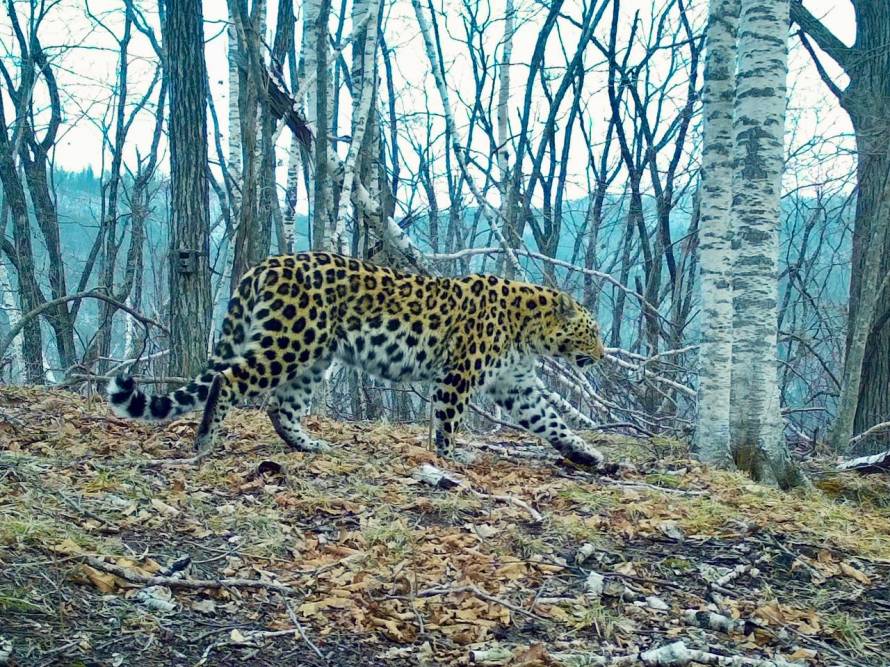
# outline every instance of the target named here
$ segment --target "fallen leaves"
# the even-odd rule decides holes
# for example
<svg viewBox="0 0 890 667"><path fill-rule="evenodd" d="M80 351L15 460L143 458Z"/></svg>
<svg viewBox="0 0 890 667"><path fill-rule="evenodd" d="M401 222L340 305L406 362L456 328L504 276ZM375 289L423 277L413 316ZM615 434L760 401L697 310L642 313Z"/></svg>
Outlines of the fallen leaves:
<svg viewBox="0 0 890 667"><path fill-rule="evenodd" d="M349 636L367 644L372 655L429 664L568 665L579 656L635 656L683 639L692 647L714 643L730 653L815 663L826 660L821 642L839 641L850 632L818 606L812 587L823 586L852 605L862 605L890 570L869 557L890 557L887 519L809 497L778 494L686 461L667 473L629 473L613 483L537 460L517 464L485 453L468 466L446 466L461 488L442 490L411 476L419 468L446 465L423 447L424 429L309 420L309 428L339 446L324 455L282 452L264 415L238 410L227 422L225 448L197 467L142 467L143 460L181 455L195 428L194 420L154 428L103 418L105 407L71 395L34 392L14 404L15 421L5 421L0 455L38 467L39 475L14 462L14 473L0 478L0 519L34 512L43 523L12 529L0 522L0 559L12 547L6 562L48 557L64 564L66 581L81 599L127 605L140 628L182 622L223 624L238 616L241 623L205 646L257 647L281 637L293 643L300 622L320 644ZM759 537L772 531L789 536L779 547ZM187 565L169 577L167 567L184 553Z"/></svg>
<svg viewBox="0 0 890 667"><path fill-rule="evenodd" d="M766 626L782 627L789 626L794 626L799 633L806 635L815 635L821 631L822 625L819 614L812 610L798 609L781 603L777 600L772 600L754 610L754 618Z"/></svg>

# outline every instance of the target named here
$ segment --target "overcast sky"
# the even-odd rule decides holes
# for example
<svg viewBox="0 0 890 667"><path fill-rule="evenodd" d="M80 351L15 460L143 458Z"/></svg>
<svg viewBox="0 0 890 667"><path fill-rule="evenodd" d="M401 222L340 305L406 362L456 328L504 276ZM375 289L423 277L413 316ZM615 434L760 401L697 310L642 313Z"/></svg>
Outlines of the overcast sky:
<svg viewBox="0 0 890 667"><path fill-rule="evenodd" d="M88 11L119 36L121 24L121 0L61 0L40 33L46 50L53 54L64 99L65 126L56 153L56 165L68 170L102 169L103 155L100 127L111 121L111 93L117 65L115 36L88 16ZM817 150L824 152L849 151L851 144L847 138L831 139L849 133L849 122L820 81L807 56L793 37L789 84L791 91L788 140L789 151L816 136L831 138ZM394 53L399 110L440 109L410 3L406 0L386 3L385 36ZM210 84L224 135L228 97L225 22L227 17L225 0L204 0L207 67ZM456 40L462 33L459 3L455 0L444 0L443 46L458 123L464 115L458 99L472 100L472 79L465 53ZM523 0L516 3L523 8L513 53L511 109L519 107L526 82L525 70L542 13L533 0ZM810 0L804 4L821 17L844 42L852 43L855 27L850 0ZM147 40L135 33L131 45L130 94L134 100L143 95L157 63ZM802 176L799 169L792 176L814 181L850 172L851 162L848 156L827 164L809 165ZM128 158L132 160L138 147L144 155L154 123L150 114L142 114L134 125L129 141ZM571 157L579 166L570 197L583 196L586 181L580 176L586 165L586 148L576 139ZM607 108L599 109L603 79L594 76L585 87L592 92L590 112L596 137L596 118L608 116ZM6 59L14 50L8 15L0 14L0 51ZM629 17L638 7L645 14L651 11L653 0L623 0L623 12ZM577 31L562 22L563 38L571 49L577 41ZM488 5L494 18L502 17L504 0L479 0ZM501 37L503 27L499 20L489 31L492 48ZM706 7L705 0L692 0L691 10L701 18ZM580 16L579 2L565 2L566 10ZM340 134L348 134L348 113L343 114ZM153 20L154 1L141 3ZM593 65L599 58L591 47L588 61ZM270 0L269 17L275 17L275 0ZM342 109L349 110L348 96L343 96ZM608 19L601 23L599 34L607 30ZM25 14L27 2L20 2L21 13ZM826 58L830 72L839 72ZM283 149L278 158L285 161Z"/></svg>

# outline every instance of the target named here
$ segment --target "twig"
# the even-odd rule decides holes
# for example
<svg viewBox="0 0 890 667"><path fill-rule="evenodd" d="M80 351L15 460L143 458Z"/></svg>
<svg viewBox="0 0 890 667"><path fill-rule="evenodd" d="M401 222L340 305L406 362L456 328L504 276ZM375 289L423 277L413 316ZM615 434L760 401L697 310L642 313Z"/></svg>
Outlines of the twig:
<svg viewBox="0 0 890 667"><path fill-rule="evenodd" d="M289 628L289 629L273 631L249 630L242 633L244 639L238 640L230 639L224 639L216 641L208 645L203 652L199 661L193 667L200 667L206 664L210 654L214 649L226 646L242 646L255 644L258 640L283 636L298 634L305 639L305 636L300 627ZM318 652L318 649L310 641L310 646ZM324 656L319 653L319 657L323 660L325 660ZM232 632L238 628L232 628Z"/></svg>
<svg viewBox="0 0 890 667"><path fill-rule="evenodd" d="M297 617L291 605L288 603L286 607L289 617L303 640L321 660L327 662L325 657L317 646L313 643L304 630Z"/></svg>
<svg viewBox="0 0 890 667"><path fill-rule="evenodd" d="M635 489L650 490L670 494L689 496L701 496L708 495L707 492L702 491L678 489L660 486L643 482L626 482L619 480L603 477L598 477L597 480L603 483L630 489Z"/></svg>
<svg viewBox="0 0 890 667"><path fill-rule="evenodd" d="M169 335L169 330L158 322L142 315L141 313L101 292L94 290L88 290L52 300L44 303L21 316L18 321L0 340L0 358L3 357L14 339L29 322L46 311L66 302L91 298L103 301L129 314L147 328L151 324Z"/></svg>
<svg viewBox="0 0 890 667"><path fill-rule="evenodd" d="M478 491L470 487L466 487L471 493L480 498L489 499L506 503L520 508L528 512L534 522L538 523L542 522L544 517L536 510L523 500L509 495L502 495L490 494Z"/></svg>
<svg viewBox="0 0 890 667"><path fill-rule="evenodd" d="M106 562L93 556L86 555L82 557L90 566L114 575L133 583L143 584L147 586L152 585L168 586L172 588L200 589L207 588L217 589L228 588L261 588L274 591L286 595L297 595L299 591L287 585L243 578L203 579L182 579L174 577L154 576L143 575L126 568Z"/></svg>

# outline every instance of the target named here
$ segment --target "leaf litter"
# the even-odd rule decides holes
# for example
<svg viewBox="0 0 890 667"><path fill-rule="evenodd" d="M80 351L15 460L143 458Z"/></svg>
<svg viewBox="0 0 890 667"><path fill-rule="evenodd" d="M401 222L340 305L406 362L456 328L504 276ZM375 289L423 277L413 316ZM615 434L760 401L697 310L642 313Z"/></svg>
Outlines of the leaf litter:
<svg viewBox="0 0 890 667"><path fill-rule="evenodd" d="M160 463L189 456L196 420L180 420L161 427L116 420L101 401L63 392L0 387L0 655L12 665L90 664L503 665L715 664L887 665L890 645L890 504L886 480L833 475L820 489L786 494L758 486L739 475L708 471L665 444L587 433L614 459L634 462L617 476L605 479L555 460L547 449L519 434L499 433L476 443L478 454L469 465L441 461L426 449L426 428L306 418L308 428L336 445L330 454L287 452L262 412L242 409L229 416L218 451L198 466ZM455 487L432 486L418 470L444 469Z"/></svg>

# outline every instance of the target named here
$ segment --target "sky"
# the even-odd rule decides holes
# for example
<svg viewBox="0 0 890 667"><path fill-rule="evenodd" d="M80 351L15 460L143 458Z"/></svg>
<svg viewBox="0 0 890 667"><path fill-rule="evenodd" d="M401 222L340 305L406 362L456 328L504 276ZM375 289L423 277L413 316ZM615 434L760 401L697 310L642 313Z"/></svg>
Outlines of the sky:
<svg viewBox="0 0 890 667"><path fill-rule="evenodd" d="M64 126L55 157L56 165L72 172L88 168L98 173L110 158L102 143L103 128L112 124L112 93L117 65L117 43L122 27L122 0L61 0L47 19L41 34L45 49L52 57L64 98ZM789 153L815 136L827 138L817 149L817 154L840 154L839 159L829 162L817 160L789 171L791 178L814 183L851 173L849 122L825 88L808 56L792 37L789 84L791 90L787 139ZM406 113L425 108L440 109L410 3L406 0L387 1L384 30L389 47L394 50L393 61L398 92L397 107ZM204 0L207 73L225 144L228 95L225 27L227 16L225 0ZM472 78L466 52L457 42L462 32L459 0L435 0L444 11L440 17L451 98L459 125L466 114L459 100L472 100ZM521 18L514 42L510 106L514 111L519 107L526 83L525 69L543 13L536 0L517 0ZM146 38L134 33L130 48L130 94L134 101L143 95L158 63ZM806 0L805 5L826 22L840 39L851 44L856 29L850 0ZM141 113L133 124L126 157L131 165L137 150L146 153L155 121L150 113ZM582 197L587 186L583 174L588 151L576 138L570 158L579 165L578 175L570 185L569 197ZM486 36L493 50L501 37L504 0L481 0L495 21ZM8 60L15 51L8 15L0 14L0 55ZM622 7L627 23L634 11L650 12L654 0L624 0ZM562 37L570 51L577 41L577 31L561 22ZM343 97L340 134L349 134L348 95ZM597 106L606 98L591 98L591 118L606 117L608 111ZM701 18L706 7L705 0L692 0L687 4ZM588 90L601 90L605 79L602 73L593 75ZM568 13L580 16L580 2L569 0L564 5ZM153 21L155 2L138 2ZM560 57L554 40L548 58L555 62ZM27 0L16 0L22 16L27 13ZM278 158L284 165L286 140L282 140ZM826 57L826 64L832 75L840 72ZM269 16L274 18L276 0L270 0ZM591 124L594 138L604 124ZM608 28L608 13L597 33ZM598 55L590 48L589 60L593 63Z"/></svg>

